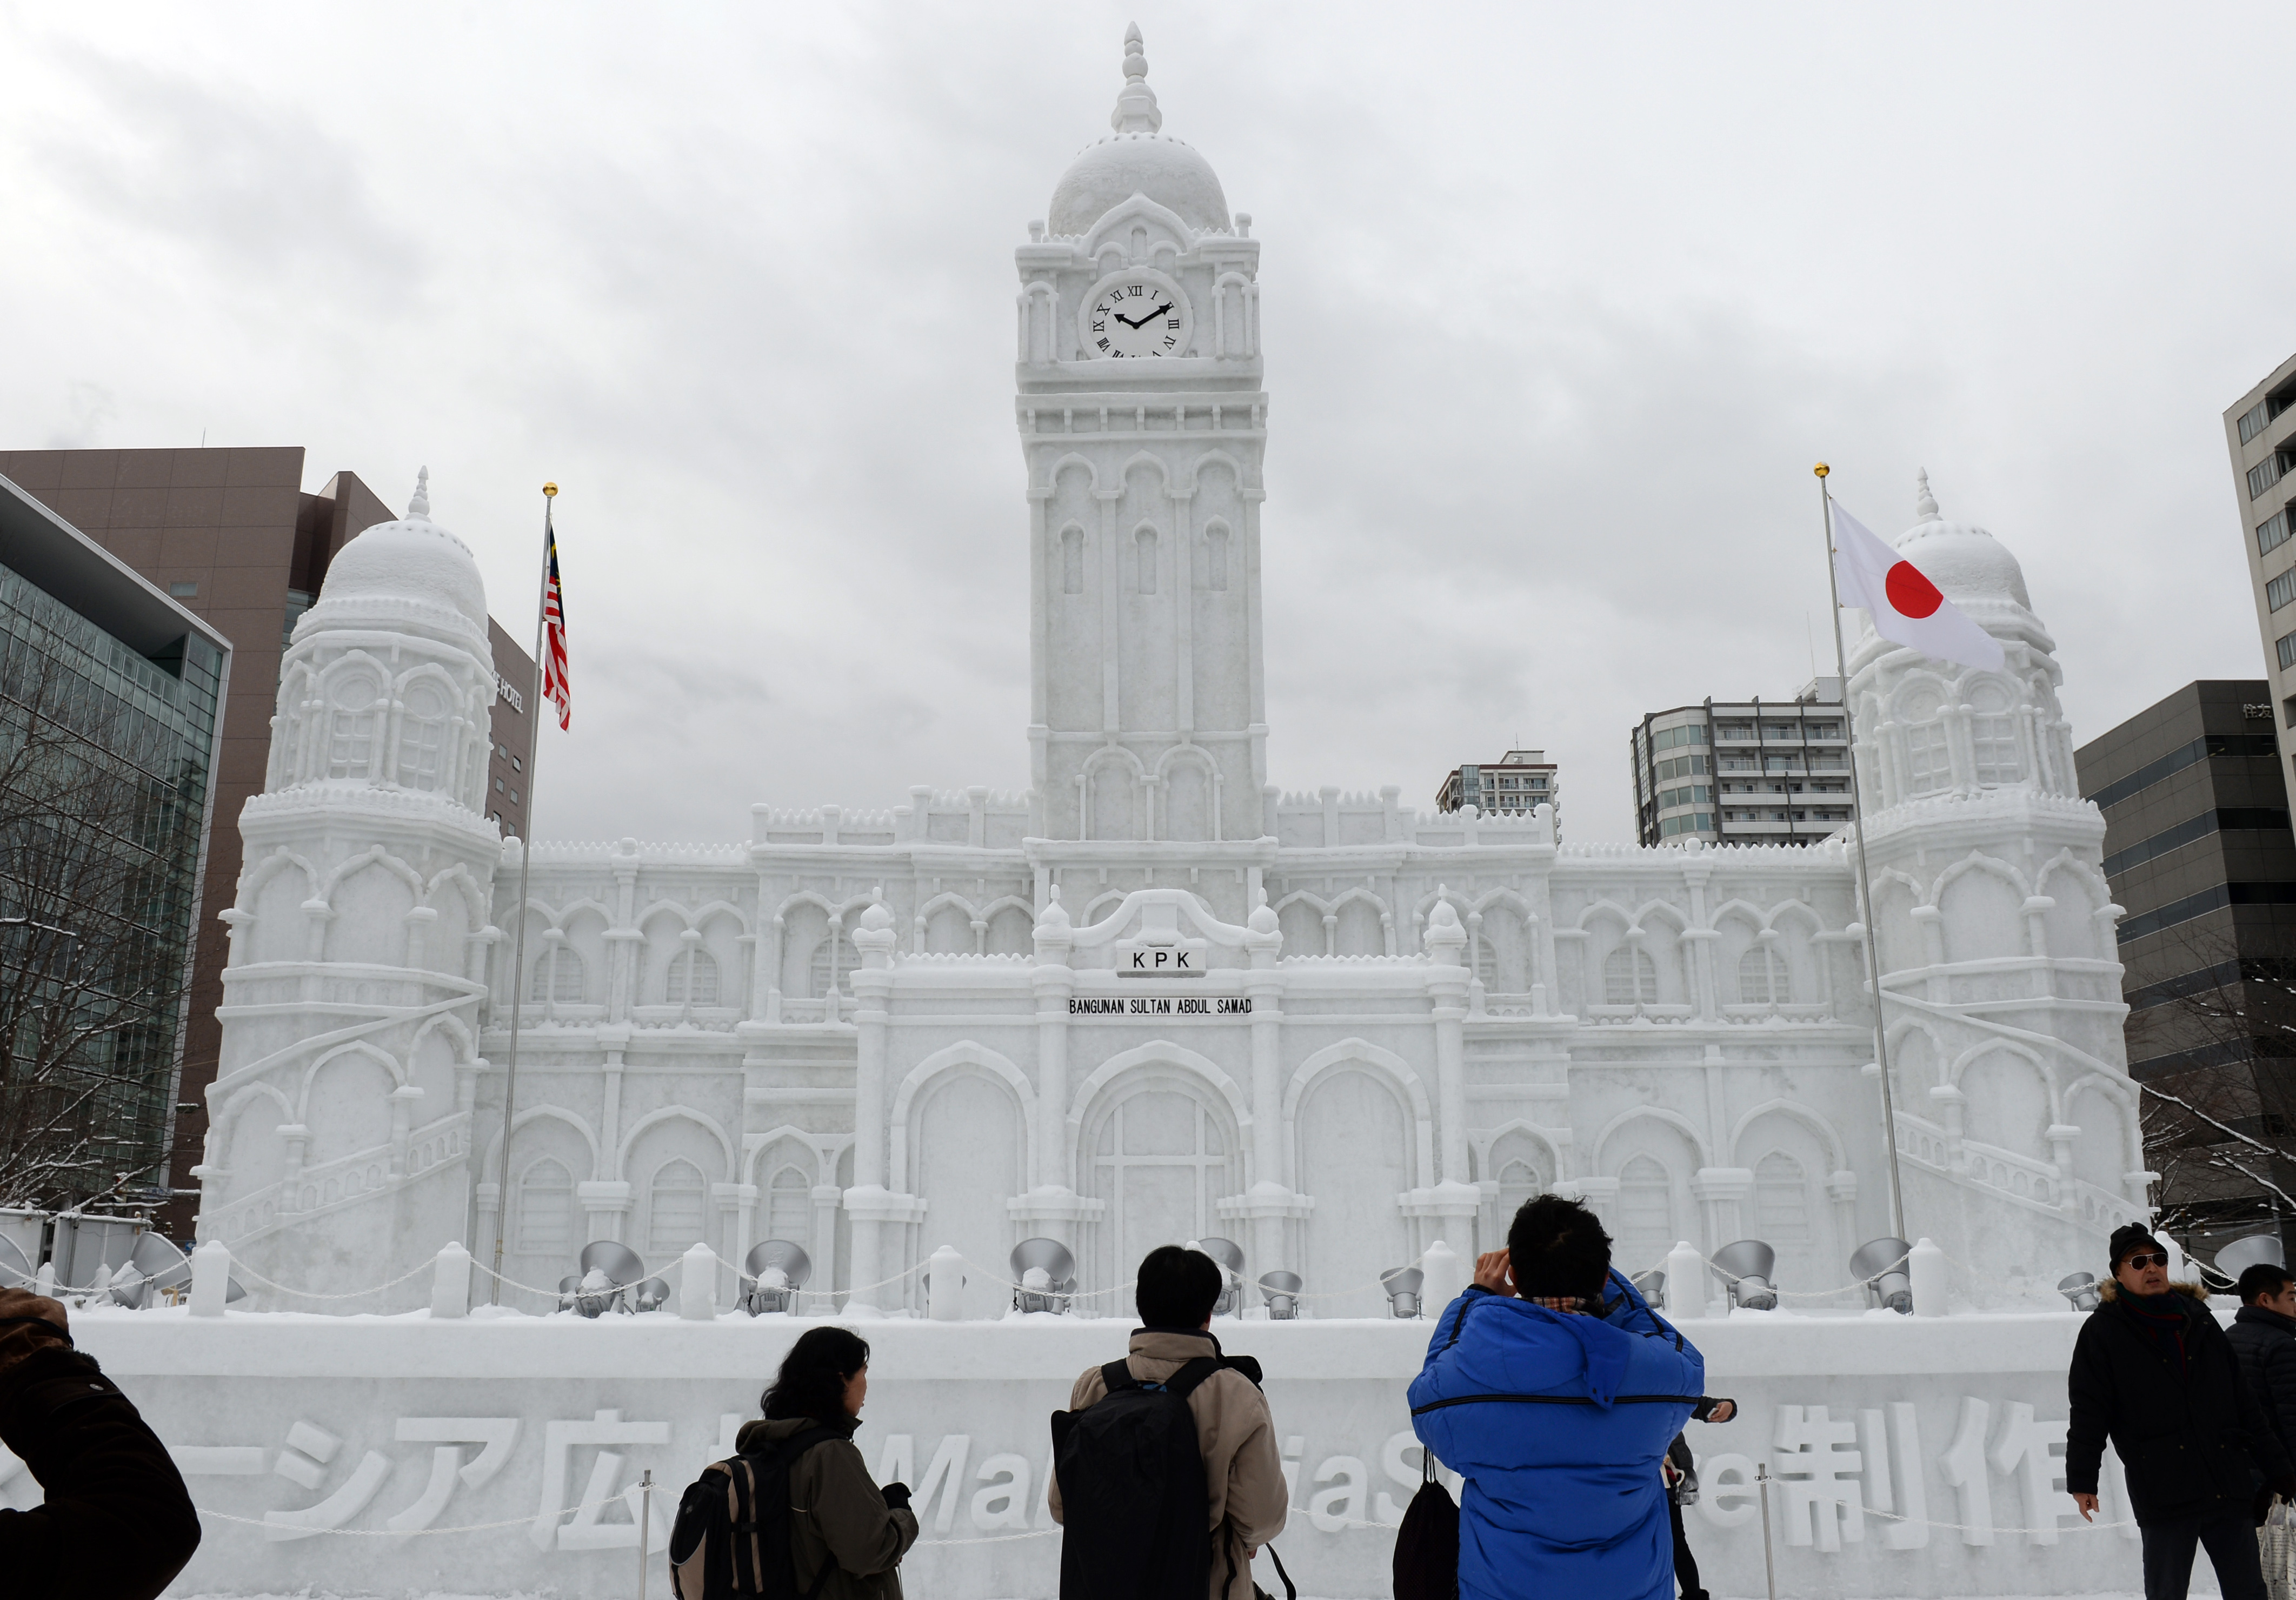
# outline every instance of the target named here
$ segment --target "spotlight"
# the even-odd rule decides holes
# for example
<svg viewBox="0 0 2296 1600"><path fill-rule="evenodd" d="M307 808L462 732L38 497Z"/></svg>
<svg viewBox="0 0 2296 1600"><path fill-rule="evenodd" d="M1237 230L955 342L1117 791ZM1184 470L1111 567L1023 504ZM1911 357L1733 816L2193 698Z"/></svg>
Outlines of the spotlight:
<svg viewBox="0 0 2296 1600"><path fill-rule="evenodd" d="M1713 1254L1712 1263L1724 1276L1730 1304L1748 1309L1772 1310L1779 1304L1773 1280L1775 1259L1775 1250L1765 1242L1748 1238L1726 1246Z"/></svg>
<svg viewBox="0 0 2296 1600"><path fill-rule="evenodd" d="M1219 1263L1223 1270L1224 1291L1214 1306L1214 1316L1240 1314L1242 1298L1242 1273L1245 1261L1244 1252L1239 1245L1225 1238L1212 1237L1200 1240L1196 1247Z"/></svg>
<svg viewBox="0 0 2296 1600"><path fill-rule="evenodd" d="M1299 1312L1299 1296L1304 1283L1298 1275L1288 1271L1277 1270L1260 1275L1259 1284L1266 1301L1270 1318L1274 1320L1295 1320Z"/></svg>
<svg viewBox="0 0 2296 1600"><path fill-rule="evenodd" d="M1074 1257L1068 1248L1055 1240L1039 1237L1022 1241L1010 1253L1011 1272L1021 1286L1013 1292L1013 1309L1022 1312L1066 1312L1076 1282Z"/></svg>
<svg viewBox="0 0 2296 1600"><path fill-rule="evenodd" d="M1381 1274L1381 1284L1389 1296L1391 1315L1398 1319L1414 1319L1421 1315L1421 1290L1423 1284L1423 1272L1418 1268L1398 1268Z"/></svg>
<svg viewBox="0 0 2296 1600"><path fill-rule="evenodd" d="M638 1283L644 1276L644 1261L626 1245L610 1241L595 1241L585 1246L578 1261L581 1275L573 1281L572 1309L586 1318L595 1318L609 1309L627 1313L629 1309L624 1299L625 1292ZM562 1304L566 1295L567 1281L561 1280Z"/></svg>
<svg viewBox="0 0 2296 1600"><path fill-rule="evenodd" d="M2081 1312L2094 1311L2101 1304L2101 1294L2098 1282L2094 1274L2085 1271L2078 1271L2062 1277L2056 1285L2056 1291L2065 1297L2073 1309Z"/></svg>
<svg viewBox="0 0 2296 1600"><path fill-rule="evenodd" d="M2276 1233L2263 1233L2245 1236L2223 1246L2214 1253L2213 1269L2229 1284L2236 1284L2240 1276L2248 1268L2261 1264L2285 1268L2285 1259L2283 1241Z"/></svg>
<svg viewBox="0 0 2296 1600"><path fill-rule="evenodd" d="M1902 1315L1910 1315L1914 1308L1906 1259L1912 1247L1907 1242L1892 1237L1884 1237L1866 1243L1853 1254L1849 1264L1852 1276L1861 1281L1867 1292L1870 1305L1887 1308Z"/></svg>
<svg viewBox="0 0 2296 1600"><path fill-rule="evenodd" d="M1634 1276L1630 1282L1645 1301L1654 1307L1663 1305L1667 1274L1662 1268L1653 1268Z"/></svg>
<svg viewBox="0 0 2296 1600"><path fill-rule="evenodd" d="M673 1292L666 1278L652 1276L638 1284L635 1292L636 1310L641 1313L655 1311L668 1301Z"/></svg>
<svg viewBox="0 0 2296 1600"><path fill-rule="evenodd" d="M742 1296L743 1308L752 1316L771 1312L790 1312L795 1309L796 1293L810 1278L809 1255L797 1243L773 1238L752 1247L744 1259L744 1281L749 1286Z"/></svg>

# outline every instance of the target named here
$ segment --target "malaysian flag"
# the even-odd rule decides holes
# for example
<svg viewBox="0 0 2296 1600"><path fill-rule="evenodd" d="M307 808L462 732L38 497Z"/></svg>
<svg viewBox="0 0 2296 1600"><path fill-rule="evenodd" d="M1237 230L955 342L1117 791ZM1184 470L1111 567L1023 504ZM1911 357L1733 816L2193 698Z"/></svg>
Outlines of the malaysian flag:
<svg viewBox="0 0 2296 1600"><path fill-rule="evenodd" d="M546 578L544 599L545 647L542 663L542 694L556 705L562 730L569 729L570 719L568 679L568 661L562 588L554 529L547 506L545 513Z"/></svg>

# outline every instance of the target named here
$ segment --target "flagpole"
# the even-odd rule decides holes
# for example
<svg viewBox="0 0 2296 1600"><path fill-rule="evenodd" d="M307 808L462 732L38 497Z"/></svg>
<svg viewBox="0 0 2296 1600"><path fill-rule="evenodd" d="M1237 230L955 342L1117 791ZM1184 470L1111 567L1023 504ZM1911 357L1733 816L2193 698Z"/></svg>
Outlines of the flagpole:
<svg viewBox="0 0 2296 1600"><path fill-rule="evenodd" d="M545 648L551 552L554 537L552 509L557 489L555 482L545 482L545 521L537 611L537 627L526 710L534 734L527 752L525 814L517 895L514 907L513 956L510 975L511 995L510 1038L506 1064L496 1227L493 1245L491 1303L499 1304L507 1217L511 1188L508 1153L513 1122L524 979L523 953L531 856L536 772L538 766L542 664Z"/></svg>
<svg viewBox="0 0 2296 1600"><path fill-rule="evenodd" d="M1821 493L1822 529L1827 553L1826 565L1844 717L1849 736L1849 772L1856 836L1858 878L1866 923L1864 941L1876 1010L1875 1044L1882 1096L1894 1237L1906 1241L1903 1192L1896 1135L1893 1090L1888 1058L1874 904L1868 862L1865 816L1857 757L1854 711L1850 704L1833 536L1832 505L1825 483L1831 469L1821 462L1813 468Z"/></svg>

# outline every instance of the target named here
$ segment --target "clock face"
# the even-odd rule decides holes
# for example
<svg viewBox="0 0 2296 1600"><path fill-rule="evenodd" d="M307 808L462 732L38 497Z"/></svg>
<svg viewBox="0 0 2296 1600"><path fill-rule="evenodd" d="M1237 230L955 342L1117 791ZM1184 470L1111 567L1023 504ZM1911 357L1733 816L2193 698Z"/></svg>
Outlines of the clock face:
<svg viewBox="0 0 2296 1600"><path fill-rule="evenodd" d="M1096 285L1079 309L1079 331L1087 358L1135 358L1179 357L1188 354L1193 333L1193 313L1186 298L1176 283L1160 273L1140 268L1115 273Z"/></svg>

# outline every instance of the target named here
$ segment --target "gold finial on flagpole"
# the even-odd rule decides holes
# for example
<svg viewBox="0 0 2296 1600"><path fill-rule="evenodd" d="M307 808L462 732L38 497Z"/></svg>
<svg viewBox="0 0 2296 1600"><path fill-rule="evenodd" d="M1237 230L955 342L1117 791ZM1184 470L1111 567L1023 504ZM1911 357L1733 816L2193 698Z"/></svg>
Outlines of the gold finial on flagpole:
<svg viewBox="0 0 2296 1600"><path fill-rule="evenodd" d="M1821 462L1815 465L1813 470L1816 476L1822 480L1829 476L1830 469L1826 463Z"/></svg>
<svg viewBox="0 0 2296 1600"><path fill-rule="evenodd" d="M558 491L558 486L553 481L546 481L543 486L543 492L546 497L554 498Z"/></svg>

